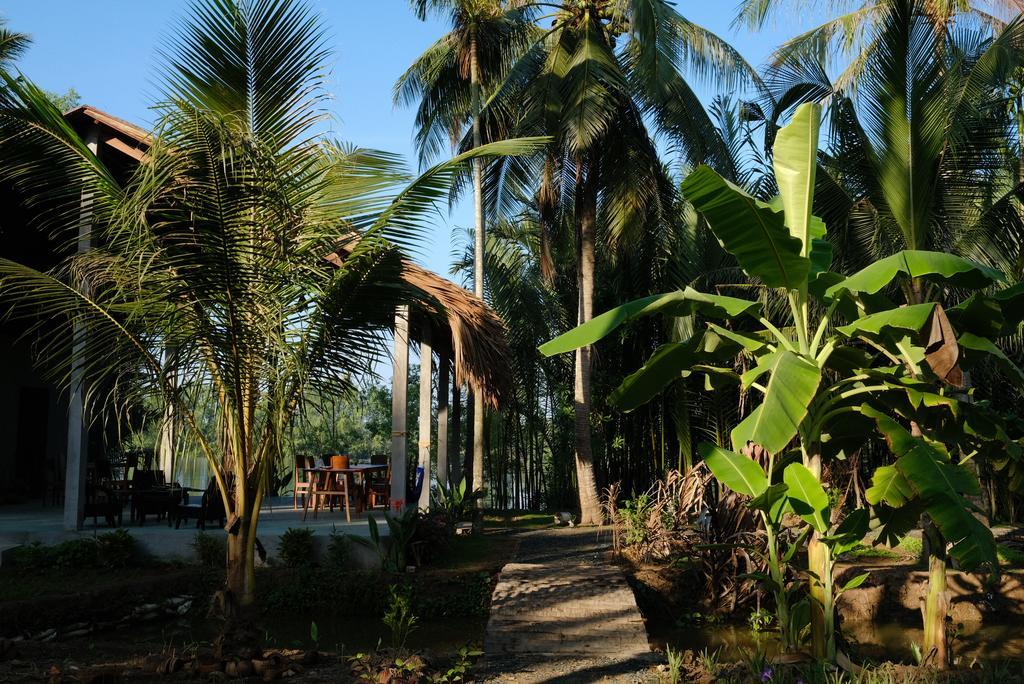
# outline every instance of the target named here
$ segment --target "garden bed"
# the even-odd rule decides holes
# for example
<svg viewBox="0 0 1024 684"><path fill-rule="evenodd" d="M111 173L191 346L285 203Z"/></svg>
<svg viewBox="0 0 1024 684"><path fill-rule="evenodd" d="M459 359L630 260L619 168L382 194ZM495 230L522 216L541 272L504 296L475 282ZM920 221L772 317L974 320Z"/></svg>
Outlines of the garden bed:
<svg viewBox="0 0 1024 684"><path fill-rule="evenodd" d="M0 640L0 681L119 681L126 676L143 681L164 678L171 670L176 676L206 679L209 674L198 669L215 667L211 654L219 623L205 617L210 596L223 580L222 568L195 565L175 566L138 560L128 567L38 570L6 566L0 574L0 622L8 638ZM450 668L465 666L463 653L482 641L493 583L500 569L515 554L515 537L499 534L453 538L450 547L430 566L399 574L339 569L326 562L302 568L273 565L257 570L258 614L256 621L264 658L283 663L275 673L297 681L335 681L348 679L353 667L381 665L366 658L398 658L398 651L389 650L392 634L383 617L389 606L391 587L407 597L417 624L408 637L407 652L419 653L422 668L443 674ZM164 602L188 591L188 606L178 615L179 602L164 612ZM139 615L139 605L161 609L145 620L124 620L125 616ZM371 654L358 661L349 661L358 652Z"/></svg>

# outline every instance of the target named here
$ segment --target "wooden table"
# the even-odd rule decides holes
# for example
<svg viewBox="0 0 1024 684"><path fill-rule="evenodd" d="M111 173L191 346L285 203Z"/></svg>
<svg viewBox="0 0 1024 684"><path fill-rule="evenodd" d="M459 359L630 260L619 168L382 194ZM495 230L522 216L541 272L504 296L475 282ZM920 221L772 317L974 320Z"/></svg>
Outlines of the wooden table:
<svg viewBox="0 0 1024 684"><path fill-rule="evenodd" d="M364 465L351 465L346 468L336 468L325 466L310 468L300 468L301 471L311 474L317 478L325 478L317 485L318 489L329 489L331 480L335 480L339 475L346 478L346 490L355 499L357 515L363 512L366 499L368 498L369 480L367 476L371 473L387 470L388 466L384 464L366 464ZM311 492L306 498L305 509L308 509L310 500L316 498ZM361 475L361 486L356 490L355 481L355 475ZM319 506L318 502L314 502L314 507Z"/></svg>

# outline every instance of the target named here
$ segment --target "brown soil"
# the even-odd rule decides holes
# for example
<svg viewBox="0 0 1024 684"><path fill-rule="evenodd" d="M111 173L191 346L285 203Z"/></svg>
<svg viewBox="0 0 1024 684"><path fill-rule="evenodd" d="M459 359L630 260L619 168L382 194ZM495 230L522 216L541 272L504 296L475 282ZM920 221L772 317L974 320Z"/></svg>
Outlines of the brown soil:
<svg viewBox="0 0 1024 684"><path fill-rule="evenodd" d="M919 620L926 589L927 573L905 563L885 564L874 562L868 564L858 563L837 566L837 581L839 585L864 572L870 572L869 578L859 587L844 593L838 600L839 610L845 620L854 621L894 620L903 622ZM954 622L985 622L1002 623L1024 621L1024 571L1013 570L1003 572L997 584L988 587L989 577L949 570L947 582L951 600L951 616Z"/></svg>

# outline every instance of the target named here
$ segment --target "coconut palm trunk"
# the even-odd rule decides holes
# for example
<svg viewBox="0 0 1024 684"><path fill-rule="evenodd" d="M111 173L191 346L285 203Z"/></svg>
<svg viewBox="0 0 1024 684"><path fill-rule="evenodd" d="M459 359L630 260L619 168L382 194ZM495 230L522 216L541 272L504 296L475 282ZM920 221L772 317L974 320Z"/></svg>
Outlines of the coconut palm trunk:
<svg viewBox="0 0 1024 684"><path fill-rule="evenodd" d="M473 165L474 205L475 211L474 260L474 292L478 298L484 298L484 272L485 216L483 202L483 161L477 158ZM472 490L482 488L484 484L484 410L483 397L478 393L473 394L473 445ZM480 127L481 95L481 77L478 60L477 42L474 32L470 45L470 70L473 114L472 123L473 146L478 149L482 144L482 135ZM484 498L478 498L476 504L479 509L484 507Z"/></svg>
<svg viewBox="0 0 1024 684"><path fill-rule="evenodd" d="M585 346L576 350L574 392L576 449L575 456L581 514L580 523L584 525L597 525L603 523L595 476L590 424L591 366L591 346ZM579 297L578 324L589 322L593 317L596 228L596 194L591 178L592 168L584 172L582 159L577 161L577 179L582 183L578 194L577 218L578 226L577 246L578 265L577 269Z"/></svg>

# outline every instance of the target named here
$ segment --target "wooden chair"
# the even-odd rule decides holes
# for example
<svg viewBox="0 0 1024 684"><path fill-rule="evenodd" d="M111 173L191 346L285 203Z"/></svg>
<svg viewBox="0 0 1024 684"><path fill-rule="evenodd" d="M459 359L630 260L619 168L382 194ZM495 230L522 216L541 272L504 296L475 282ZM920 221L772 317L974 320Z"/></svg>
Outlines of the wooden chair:
<svg viewBox="0 0 1024 684"><path fill-rule="evenodd" d="M314 519L317 518L318 511L327 500L329 505L332 511L336 499L340 499L339 506L344 505L347 522L351 522L351 506L348 483L348 478L343 474L326 471L324 472L316 472L312 487L304 505L303 521L306 520L311 500L313 504Z"/></svg>
<svg viewBox="0 0 1024 684"><path fill-rule="evenodd" d="M389 506L391 487L391 467L386 456L380 457L375 456L371 458L371 463L375 465L382 465L388 462L388 467L386 471L373 471L368 473L367 500L367 507L372 509L382 505L386 510ZM385 460L378 461L382 457Z"/></svg>
<svg viewBox="0 0 1024 684"><path fill-rule="evenodd" d="M176 506L172 514L175 529L180 528L181 521L186 521L192 518L196 518L196 527L205 531L207 522L216 521L223 527L226 520L226 514L224 508L223 499L219 491L216 480L212 477L198 504L180 503Z"/></svg>
<svg viewBox="0 0 1024 684"><path fill-rule="evenodd" d="M103 485L86 483L86 500L84 506L84 518L92 517L94 527L99 517L103 517L110 527L118 527L122 524L123 504L119 496L114 492Z"/></svg>
<svg viewBox="0 0 1024 684"><path fill-rule="evenodd" d="M302 497L302 506L305 510L306 498L312 488L315 477L315 473L301 470L304 468L315 468L315 460L312 456L300 455L296 454L294 461L293 486L293 510L299 510L298 499Z"/></svg>
<svg viewBox="0 0 1024 684"><path fill-rule="evenodd" d="M164 475L162 471L154 470L135 470L132 481L132 520L143 526L147 515L156 514L158 522L167 516L170 524L170 516L180 503L183 492L180 487L164 485Z"/></svg>

